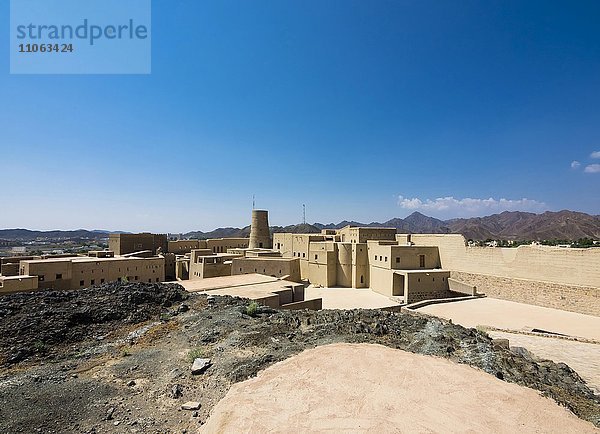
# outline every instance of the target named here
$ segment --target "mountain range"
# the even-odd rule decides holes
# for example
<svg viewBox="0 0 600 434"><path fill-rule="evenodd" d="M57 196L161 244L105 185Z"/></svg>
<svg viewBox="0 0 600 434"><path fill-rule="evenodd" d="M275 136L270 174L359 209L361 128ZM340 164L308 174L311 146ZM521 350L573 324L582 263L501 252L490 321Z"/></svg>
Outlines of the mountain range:
<svg viewBox="0 0 600 434"><path fill-rule="evenodd" d="M589 238L596 239L600 238L600 217L578 212L564 210L557 212L546 212L539 214L515 211L511 212L507 211L501 213L483 217L441 220L415 212L404 219L395 218L383 223L376 222L365 225L352 223L358 225L376 227L394 227L401 233L447 233L462 234L468 239L478 240L493 239L518 240L577 240L581 238ZM342 227L348 222L343 222L338 225L326 225L314 224L317 228L337 228Z"/></svg>
<svg viewBox="0 0 600 434"><path fill-rule="evenodd" d="M385 222L362 223L355 221L343 221L336 224L332 223L326 224L319 223L292 225L284 227L276 226L271 228L273 233L283 232L300 233L318 233L323 229L339 229L349 225L367 227L395 227L399 233L413 233L462 234L468 239L479 240L494 239L517 240L577 240L581 238L600 239L600 216L595 216L584 213L564 210L557 212L546 212L539 214L516 211L508 211L484 217L441 220L415 212L403 219L399 218L394 218ZM190 238L239 237L248 237L250 232L250 226L242 228L221 228L211 232L191 232L184 235Z"/></svg>
<svg viewBox="0 0 600 434"><path fill-rule="evenodd" d="M516 240L577 240L581 238L600 239L600 217L579 212L564 210L557 212L546 212L539 214L516 211L508 211L484 217L441 220L415 212L403 219L394 218L385 222L364 223L352 221L325 224L317 223L270 227L273 233L285 232L298 233L319 233L323 229L338 229L348 225L372 227L394 227L401 233L416 233L463 234L467 239L480 240L493 239ZM70 231L32 231L24 229L0 229L0 239L12 241L30 241L38 239L92 239L107 238L110 232L97 230L93 231L82 230ZM229 227L216 229L209 232L194 231L184 234L184 238L197 238L201 239L229 237L249 237L250 225L242 228Z"/></svg>

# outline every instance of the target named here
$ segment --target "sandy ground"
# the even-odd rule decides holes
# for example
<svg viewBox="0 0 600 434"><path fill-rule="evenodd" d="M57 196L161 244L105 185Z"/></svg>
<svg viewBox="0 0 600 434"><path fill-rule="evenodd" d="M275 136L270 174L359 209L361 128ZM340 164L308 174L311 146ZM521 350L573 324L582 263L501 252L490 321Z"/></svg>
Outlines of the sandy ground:
<svg viewBox="0 0 600 434"><path fill-rule="evenodd" d="M428 306L418 309L419 312L430 314L449 319L466 327L475 327L480 325L512 330L520 330L536 328L552 332L591 339L600 341L600 317L587 315L491 298L479 299L433 305Z"/></svg>
<svg viewBox="0 0 600 434"><path fill-rule="evenodd" d="M501 381L479 370L435 357L418 355L374 344L333 344L305 351L299 355L276 364L259 373L257 377L234 385L213 410L211 417L201 431L206 433L229 432L412 432L531 433L535 432L586 433L599 432L590 424L579 419L567 410L549 399L541 397L536 391Z"/></svg>
<svg viewBox="0 0 600 434"><path fill-rule="evenodd" d="M600 395L600 344L594 344L569 340L502 332L490 331L488 334L493 338L500 338L509 339L511 346L517 346L526 348L537 356L542 358L565 363L573 369L587 382L589 387L597 394Z"/></svg>
<svg viewBox="0 0 600 434"><path fill-rule="evenodd" d="M426 306L417 311L448 319L467 327L476 327L480 325L517 331L528 330L535 328L558 333L600 341L600 317L580 314L508 301L489 298ZM600 344L580 342L552 337L534 336L496 331L489 331L490 337L509 339L510 345L524 347L539 357L568 364L572 368L584 379L595 392L600 394Z"/></svg>
<svg viewBox="0 0 600 434"><path fill-rule="evenodd" d="M323 298L323 309L353 309L357 308L370 309L375 309L400 305L385 296L368 289L334 288L316 288L311 285L305 289L305 299Z"/></svg>

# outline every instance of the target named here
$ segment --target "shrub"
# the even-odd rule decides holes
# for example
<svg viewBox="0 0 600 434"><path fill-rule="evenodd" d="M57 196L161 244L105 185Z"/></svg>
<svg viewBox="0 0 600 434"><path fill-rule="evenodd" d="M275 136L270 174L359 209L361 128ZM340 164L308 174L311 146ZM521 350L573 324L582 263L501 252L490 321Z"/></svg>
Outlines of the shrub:
<svg viewBox="0 0 600 434"><path fill-rule="evenodd" d="M47 348L45 343L42 341L39 340L34 342L34 347L37 352L45 352Z"/></svg>
<svg viewBox="0 0 600 434"><path fill-rule="evenodd" d="M188 359L192 364L196 358L204 358L205 354L205 349L201 347L197 347L192 349L191 349L188 354Z"/></svg>
<svg viewBox="0 0 600 434"><path fill-rule="evenodd" d="M246 314L249 316L254 317L258 315L259 311L259 305L257 302L253 301L246 307Z"/></svg>
<svg viewBox="0 0 600 434"><path fill-rule="evenodd" d="M487 334L487 333L489 330L489 328L485 326L481 325L477 325L476 328L477 331Z"/></svg>

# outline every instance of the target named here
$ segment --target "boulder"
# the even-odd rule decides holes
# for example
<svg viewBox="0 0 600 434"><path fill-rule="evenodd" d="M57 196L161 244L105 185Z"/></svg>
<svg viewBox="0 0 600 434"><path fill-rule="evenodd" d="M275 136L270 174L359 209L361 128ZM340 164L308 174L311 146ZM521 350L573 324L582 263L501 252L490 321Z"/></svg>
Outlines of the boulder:
<svg viewBox="0 0 600 434"><path fill-rule="evenodd" d="M193 363L191 369L192 374L195 375L201 374L207 369L211 366L211 359L205 358L196 358Z"/></svg>
<svg viewBox="0 0 600 434"><path fill-rule="evenodd" d="M183 410L196 410L200 409L201 404L198 402L193 401L189 401L182 405L181 408Z"/></svg>

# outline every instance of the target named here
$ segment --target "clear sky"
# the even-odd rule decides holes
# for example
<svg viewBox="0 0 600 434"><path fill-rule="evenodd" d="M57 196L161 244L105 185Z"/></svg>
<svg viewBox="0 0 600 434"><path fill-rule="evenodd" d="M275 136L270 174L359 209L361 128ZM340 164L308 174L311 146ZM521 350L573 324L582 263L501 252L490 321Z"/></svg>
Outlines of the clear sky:
<svg viewBox="0 0 600 434"><path fill-rule="evenodd" d="M0 228L141 230L179 232L249 224L253 193L258 208L269 209L271 225L300 223L305 203L308 222L383 221L418 211L440 218L490 214L507 209L534 211L571 209L600 215L600 1L433 1L270 0L236 1L154 0L152 14L152 73L148 75L9 75L9 2L2 2L0 34L5 53L0 58L0 196Z"/></svg>

